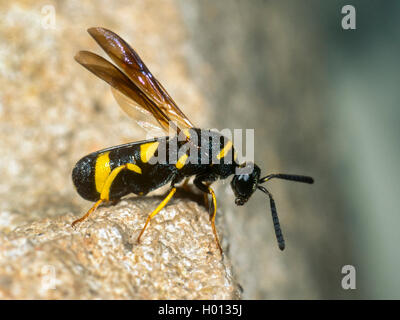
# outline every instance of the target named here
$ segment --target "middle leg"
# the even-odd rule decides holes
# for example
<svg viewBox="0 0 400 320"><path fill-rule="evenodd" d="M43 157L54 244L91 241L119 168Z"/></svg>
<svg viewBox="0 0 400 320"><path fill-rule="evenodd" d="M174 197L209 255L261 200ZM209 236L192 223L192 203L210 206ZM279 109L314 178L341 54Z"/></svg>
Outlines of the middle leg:
<svg viewBox="0 0 400 320"><path fill-rule="evenodd" d="M158 206L148 217L143 228L140 233L138 237L137 242L140 242L140 239L146 228L151 219L163 209L167 204L176 192L176 188L174 187L172 187L172 188L167 196Z"/></svg>

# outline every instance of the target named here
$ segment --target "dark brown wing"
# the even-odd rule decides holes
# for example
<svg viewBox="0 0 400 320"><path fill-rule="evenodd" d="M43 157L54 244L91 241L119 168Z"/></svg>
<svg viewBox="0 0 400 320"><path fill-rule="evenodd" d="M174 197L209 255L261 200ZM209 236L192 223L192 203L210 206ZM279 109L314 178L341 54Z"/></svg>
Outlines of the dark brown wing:
<svg viewBox="0 0 400 320"><path fill-rule="evenodd" d="M75 60L94 74L106 82L112 87L120 92L125 96L133 100L136 104L152 114L160 124L163 129L168 133L170 118L164 113L162 109L157 107L154 102L147 97L128 77L112 64L100 56L96 54L86 51L80 51L75 55ZM132 114L123 108L130 116Z"/></svg>
<svg viewBox="0 0 400 320"><path fill-rule="evenodd" d="M159 109L165 114L168 119L177 123L179 129L191 128L193 125L190 120L186 117L156 78L152 74L135 51L121 38L116 34L109 30L100 27L87 29L89 33L115 63L141 91Z"/></svg>

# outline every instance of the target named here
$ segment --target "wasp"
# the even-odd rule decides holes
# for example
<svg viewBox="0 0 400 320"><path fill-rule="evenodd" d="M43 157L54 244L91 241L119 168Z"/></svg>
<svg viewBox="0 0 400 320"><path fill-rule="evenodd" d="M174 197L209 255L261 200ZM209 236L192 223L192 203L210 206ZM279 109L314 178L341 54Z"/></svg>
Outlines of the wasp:
<svg viewBox="0 0 400 320"><path fill-rule="evenodd" d="M210 220L218 249L222 252L215 225L215 220L217 209L217 200L211 184L219 179L225 179L233 175L231 186L235 196L235 203L240 206L245 204L256 190L260 190L269 197L276 238L280 249L284 250L285 244L273 196L262 184L274 178L313 184L313 178L306 176L287 174L269 174L262 177L260 168L252 162L236 163L236 153L232 141L215 131L196 128L180 109L161 84L151 73L134 49L115 33L104 28L97 27L88 29L88 32L111 59L114 64L98 55L88 51L81 51L76 54L75 60L95 75L109 84L118 103L127 114L136 120L138 111L151 116L161 130L169 135L142 141L115 146L91 153L78 161L72 172L72 179L79 196L95 203L85 215L73 222L72 227L84 220L95 211L100 204L110 201L115 201L130 193L142 196L165 185L170 184L169 193L147 218L137 240L139 242L148 224L168 203L176 192L176 186L184 180L194 177L193 183L207 198L211 195L212 201ZM149 122L137 122L144 128L149 127ZM161 155L165 155L164 161L153 161Z"/></svg>

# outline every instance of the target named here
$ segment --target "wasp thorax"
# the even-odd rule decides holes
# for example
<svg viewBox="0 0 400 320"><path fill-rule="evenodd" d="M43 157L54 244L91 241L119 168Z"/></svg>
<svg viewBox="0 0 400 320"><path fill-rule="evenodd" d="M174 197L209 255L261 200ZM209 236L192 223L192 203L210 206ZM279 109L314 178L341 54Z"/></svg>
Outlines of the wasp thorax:
<svg viewBox="0 0 400 320"><path fill-rule="evenodd" d="M260 168L253 163L246 163L240 166L238 172L233 178L231 182L231 186L236 198L235 201L236 205L241 205L245 204L257 188L258 183L260 175Z"/></svg>

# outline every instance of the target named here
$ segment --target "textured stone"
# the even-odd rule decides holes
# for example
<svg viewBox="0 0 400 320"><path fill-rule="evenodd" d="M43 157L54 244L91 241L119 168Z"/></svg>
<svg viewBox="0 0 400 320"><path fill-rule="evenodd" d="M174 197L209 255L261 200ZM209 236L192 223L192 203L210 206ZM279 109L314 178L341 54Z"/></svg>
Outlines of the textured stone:
<svg viewBox="0 0 400 320"><path fill-rule="evenodd" d="M161 197L138 198L132 197L121 201L117 204L100 207L93 215L73 229L70 223L77 217L71 214L57 218L43 219L19 227L7 234L0 234L0 299L171 299L234 299L239 297L238 289L233 279L230 265L226 258L222 259L215 242L207 212L204 207L186 197L176 199L153 219L144 233L140 243L136 241L148 213L161 201Z"/></svg>

